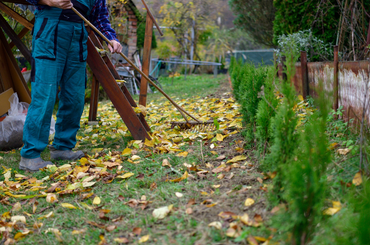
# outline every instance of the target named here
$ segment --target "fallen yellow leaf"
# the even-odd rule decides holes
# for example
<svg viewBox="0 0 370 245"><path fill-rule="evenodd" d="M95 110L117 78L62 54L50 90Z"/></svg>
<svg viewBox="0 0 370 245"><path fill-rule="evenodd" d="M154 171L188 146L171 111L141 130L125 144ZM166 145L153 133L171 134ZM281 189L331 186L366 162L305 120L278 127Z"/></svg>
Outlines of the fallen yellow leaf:
<svg viewBox="0 0 370 245"><path fill-rule="evenodd" d="M248 207L254 204L256 202L251 198L247 198L244 204L246 204L244 205Z"/></svg>
<svg viewBox="0 0 370 245"><path fill-rule="evenodd" d="M101 201L100 197L96 196L95 197L93 201L94 206L95 205L99 205L101 202Z"/></svg>
<svg viewBox="0 0 370 245"><path fill-rule="evenodd" d="M189 152L185 151L183 152L182 152L176 155L176 156L181 157L185 157L189 154L187 153Z"/></svg>
<svg viewBox="0 0 370 245"><path fill-rule="evenodd" d="M144 243L148 241L150 237L150 235L146 235L146 236L141 237L139 241L139 245L141 243Z"/></svg>
<svg viewBox="0 0 370 245"><path fill-rule="evenodd" d="M126 174L119 176L117 176L117 178L126 179L131 177L135 174L133 173L126 173Z"/></svg>
<svg viewBox="0 0 370 245"><path fill-rule="evenodd" d="M180 178L172 180L169 181L174 182L179 182L188 178L188 172L187 171L183 174L184 175L180 177Z"/></svg>
<svg viewBox="0 0 370 245"><path fill-rule="evenodd" d="M127 148L123 150L122 155L125 156L131 155L132 149L128 148Z"/></svg>
<svg viewBox="0 0 370 245"><path fill-rule="evenodd" d="M169 214L173 207L173 205L169 205L171 206L165 206L154 210L152 214L154 218L161 219L163 219Z"/></svg>
<svg viewBox="0 0 370 245"><path fill-rule="evenodd" d="M234 163L248 159L247 158L247 157L243 155L238 155L240 156L237 156L226 162L229 163Z"/></svg>
<svg viewBox="0 0 370 245"><path fill-rule="evenodd" d="M68 203L62 203L61 206L65 208L72 209L76 209L78 208L73 205Z"/></svg>
<svg viewBox="0 0 370 245"><path fill-rule="evenodd" d="M222 226L221 222L216 221L214 222L210 222L212 223L208 224L209 227L213 227L219 230L221 230Z"/></svg>
<svg viewBox="0 0 370 245"><path fill-rule="evenodd" d="M362 178L361 171L357 173L356 173L352 181L352 183L356 186L358 186L362 184Z"/></svg>

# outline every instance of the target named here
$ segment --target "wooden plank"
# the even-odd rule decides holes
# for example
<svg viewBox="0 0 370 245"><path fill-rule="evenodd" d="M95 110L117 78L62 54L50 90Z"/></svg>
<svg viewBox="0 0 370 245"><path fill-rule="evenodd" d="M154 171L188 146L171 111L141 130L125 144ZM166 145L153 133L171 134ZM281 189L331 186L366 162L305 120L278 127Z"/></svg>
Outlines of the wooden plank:
<svg viewBox="0 0 370 245"><path fill-rule="evenodd" d="M92 83L91 88L90 108L89 113L89 121L97 121L97 115L99 96L99 81L97 80L95 75L93 75Z"/></svg>
<svg viewBox="0 0 370 245"><path fill-rule="evenodd" d="M153 15L150 10L145 1L146 0L142 0L142 2L144 6L147 11L147 17L148 15L151 19L153 24L154 23L156 25L157 29L161 36L163 36L164 35L161 30Z"/></svg>
<svg viewBox="0 0 370 245"><path fill-rule="evenodd" d="M19 68L15 58L12 53L12 52L2 31L0 31L0 42L1 42L6 54L5 56L5 60L8 64L8 70L10 73L12 79L12 83L14 91L18 93L19 99L24 102L31 103L31 97L30 92L22 74Z"/></svg>
<svg viewBox="0 0 370 245"><path fill-rule="evenodd" d="M22 39L29 31L29 29L25 27L19 32L18 37L20 39ZM16 45L14 44L16 43L13 42L9 43L10 50L11 49ZM33 23L34 25L35 19L34 17L31 21L32 25Z"/></svg>
<svg viewBox="0 0 370 245"><path fill-rule="evenodd" d="M339 53L339 48L337 44L335 47L334 45L334 84L333 88L334 98L333 108L335 111L336 112L338 110L339 106L339 80L338 76L339 60L339 56L338 51Z"/></svg>
<svg viewBox="0 0 370 245"><path fill-rule="evenodd" d="M31 63L31 53L26 46L19 38L18 36L4 18L0 14L0 25L10 38L16 45L19 50L23 55L26 60L30 63Z"/></svg>
<svg viewBox="0 0 370 245"><path fill-rule="evenodd" d="M25 27L29 29L30 30L32 30L33 26L33 23L32 23L26 19L10 8L6 5L1 2L0 3L0 10L4 11L7 14L11 17L16 20Z"/></svg>
<svg viewBox="0 0 370 245"><path fill-rule="evenodd" d="M152 39L153 27L153 21L148 14L146 20L145 35L144 44L143 63L142 70L145 75L149 76L149 70L151 54ZM140 89L139 104L145 107L147 103L147 94L148 82L143 75L141 78Z"/></svg>
<svg viewBox="0 0 370 245"><path fill-rule="evenodd" d="M9 89L10 88L12 88L12 78L9 70L9 66L6 58L7 56L4 45L0 39L0 76L1 88L0 92L3 92Z"/></svg>
<svg viewBox="0 0 370 245"><path fill-rule="evenodd" d="M305 51L301 51L301 67L302 85L302 95L305 100L309 94L308 79L308 75L307 58L307 52Z"/></svg>
<svg viewBox="0 0 370 245"><path fill-rule="evenodd" d="M139 140L151 139L147 132L145 128L135 113L133 109L128 101L126 97L122 92L116 82L113 76L108 69L103 60L100 56L92 42L89 37L87 44L88 48L88 57L87 62L97 78L103 87L107 94L110 99L131 133L134 139Z"/></svg>
<svg viewBox="0 0 370 245"><path fill-rule="evenodd" d="M8 112L10 108L10 104L9 99L14 93L14 90L11 88L2 93L0 93L0 116L1 116Z"/></svg>

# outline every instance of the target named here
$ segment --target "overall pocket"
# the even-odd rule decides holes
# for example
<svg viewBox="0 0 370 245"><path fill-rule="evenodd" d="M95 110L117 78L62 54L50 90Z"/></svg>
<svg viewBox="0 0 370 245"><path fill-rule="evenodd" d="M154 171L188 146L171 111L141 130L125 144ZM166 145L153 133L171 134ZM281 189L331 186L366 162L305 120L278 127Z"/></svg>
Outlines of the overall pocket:
<svg viewBox="0 0 370 245"><path fill-rule="evenodd" d="M87 54L88 56L87 49L87 44L88 34L83 24L82 25L82 29L80 38L79 43L79 56L80 62L85 62L87 59Z"/></svg>
<svg viewBox="0 0 370 245"><path fill-rule="evenodd" d="M56 59L57 45L57 35L59 20L57 19L44 18L40 18L36 20L34 28L33 45L33 57L41 59L47 59L54 60Z"/></svg>

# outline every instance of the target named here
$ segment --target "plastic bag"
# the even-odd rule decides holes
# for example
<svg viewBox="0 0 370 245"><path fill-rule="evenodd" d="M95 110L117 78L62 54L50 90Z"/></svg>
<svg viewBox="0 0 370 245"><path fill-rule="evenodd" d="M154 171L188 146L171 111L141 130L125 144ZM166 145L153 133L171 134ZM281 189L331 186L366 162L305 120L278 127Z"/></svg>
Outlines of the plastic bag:
<svg viewBox="0 0 370 245"><path fill-rule="evenodd" d="M28 110L29 104L24 102L19 102L19 99L17 93L14 93L9 99L10 105L10 109L8 112L8 114L4 120L0 122L0 150L9 150L18 148L23 145L23 129L27 114ZM50 133L55 133L55 122L53 118L52 119Z"/></svg>

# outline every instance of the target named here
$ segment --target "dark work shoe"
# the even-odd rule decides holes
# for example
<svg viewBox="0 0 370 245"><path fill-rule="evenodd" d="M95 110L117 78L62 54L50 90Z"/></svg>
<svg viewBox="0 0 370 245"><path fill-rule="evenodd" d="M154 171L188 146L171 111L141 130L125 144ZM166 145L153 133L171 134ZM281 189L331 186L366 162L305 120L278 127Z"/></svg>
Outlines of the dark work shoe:
<svg viewBox="0 0 370 245"><path fill-rule="evenodd" d="M75 152L71 150L58 150L53 147L54 146L49 146L51 159L56 160L76 160L80 159L86 155L81 151L77 151Z"/></svg>
<svg viewBox="0 0 370 245"><path fill-rule="evenodd" d="M42 168L46 167L48 165L53 165L53 163L49 161L45 161L41 159L41 157L33 159L32 159L21 157L21 160L19 164L19 169L24 170L35 172Z"/></svg>

